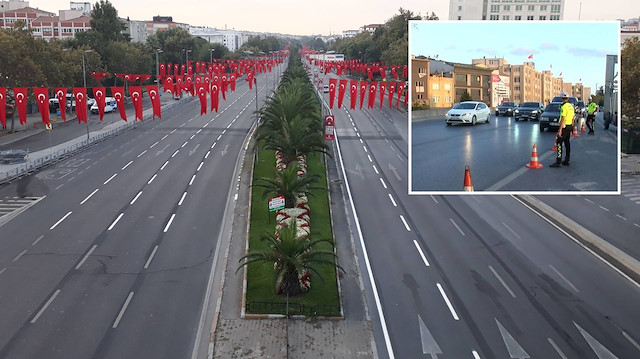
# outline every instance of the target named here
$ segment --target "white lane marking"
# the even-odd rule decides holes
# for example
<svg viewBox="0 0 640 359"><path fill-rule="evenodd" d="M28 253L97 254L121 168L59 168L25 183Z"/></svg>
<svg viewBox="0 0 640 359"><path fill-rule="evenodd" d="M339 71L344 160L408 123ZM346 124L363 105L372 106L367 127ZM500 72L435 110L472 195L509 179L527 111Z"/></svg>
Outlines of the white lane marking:
<svg viewBox="0 0 640 359"><path fill-rule="evenodd" d="M120 213L119 215L114 221L108 228L108 229L106 230L111 231L122 217L124 214L125 213Z"/></svg>
<svg viewBox="0 0 640 359"><path fill-rule="evenodd" d="M162 170L168 165L169 161L167 160L160 169L161 170Z"/></svg>
<svg viewBox="0 0 640 359"><path fill-rule="evenodd" d="M587 198L584 198L584 200L592 204L595 202Z"/></svg>
<svg viewBox="0 0 640 359"><path fill-rule="evenodd" d="M221 139L222 135L219 135L216 140L217 141Z"/></svg>
<svg viewBox="0 0 640 359"><path fill-rule="evenodd" d="M167 224L164 229L165 234L166 233L171 225L175 217L175 213L173 214L172 214Z"/></svg>
<svg viewBox="0 0 640 359"><path fill-rule="evenodd" d="M130 203L130 205L134 204L139 197L142 193L142 191L140 191L134 198Z"/></svg>
<svg viewBox="0 0 640 359"><path fill-rule="evenodd" d="M428 268L430 265L419 244L416 240L413 240L414 243L423 261Z"/></svg>
<svg viewBox="0 0 640 359"><path fill-rule="evenodd" d="M129 161L124 167L123 166L121 170L125 170L127 167L133 163L133 160Z"/></svg>
<svg viewBox="0 0 640 359"><path fill-rule="evenodd" d="M238 193L236 193L234 197L234 201L237 201L238 197Z"/></svg>
<svg viewBox="0 0 640 359"><path fill-rule="evenodd" d="M362 139L360 138L359 140L361 143L362 145L364 143ZM358 135L359 137L359 134Z"/></svg>
<svg viewBox="0 0 640 359"><path fill-rule="evenodd" d="M179 126L180 127L182 127L186 125L186 123L184 123Z"/></svg>
<svg viewBox="0 0 640 359"><path fill-rule="evenodd" d="M625 338L629 341L639 350L640 350L640 344L639 344L625 332L623 331L622 333Z"/></svg>
<svg viewBox="0 0 640 359"><path fill-rule="evenodd" d="M400 215L400 219L401 219L407 231L411 231L411 230L403 215Z"/></svg>
<svg viewBox="0 0 640 359"><path fill-rule="evenodd" d="M521 236L519 235L505 223L503 222L502 224L516 236L519 238L521 238Z"/></svg>
<svg viewBox="0 0 640 359"><path fill-rule="evenodd" d="M371 156L369 155L367 155L368 159L371 163L373 162Z"/></svg>
<svg viewBox="0 0 640 359"><path fill-rule="evenodd" d="M162 137L161 140L161 141L167 138L169 136L167 135L166 135Z"/></svg>
<svg viewBox="0 0 640 359"><path fill-rule="evenodd" d="M636 223L634 223L634 226L639 227L640 227L640 224Z"/></svg>
<svg viewBox="0 0 640 359"><path fill-rule="evenodd" d="M150 180L149 179L148 184L151 184L156 177L157 177L157 173L155 174L154 174Z"/></svg>
<svg viewBox="0 0 640 359"><path fill-rule="evenodd" d="M388 194L389 197L394 207L397 207L397 205L394 199L391 194Z"/></svg>
<svg viewBox="0 0 640 359"><path fill-rule="evenodd" d="M556 269L553 265L549 264L549 267L563 280L576 292L578 293L579 291L572 282L571 282L561 273Z"/></svg>
<svg viewBox="0 0 640 359"><path fill-rule="evenodd" d="M187 192L185 191L182 196L179 202L178 201L178 206L181 206L187 194Z"/></svg>
<svg viewBox="0 0 640 359"><path fill-rule="evenodd" d="M553 340L552 338L547 338L547 339L552 346L560 356L561 358L562 359L568 359L567 357L561 350Z"/></svg>
<svg viewBox="0 0 640 359"><path fill-rule="evenodd" d="M610 210L602 206L599 206L600 208L608 212L610 211Z"/></svg>
<svg viewBox="0 0 640 359"><path fill-rule="evenodd" d="M507 284L501 277L495 269L490 265L489 264L489 269L491 270L494 275L505 288L510 294L513 298L516 298L516 296L509 286Z"/></svg>
<svg viewBox="0 0 640 359"><path fill-rule="evenodd" d="M202 130L203 129L199 129L196 133L197 134L199 134Z"/></svg>
<svg viewBox="0 0 640 359"><path fill-rule="evenodd" d="M367 146L363 146L364 151L367 152L368 152L367 148L365 147Z"/></svg>
<svg viewBox="0 0 640 359"><path fill-rule="evenodd" d="M465 235L465 234L452 218L450 218L450 221L457 229L464 237Z"/></svg>
<svg viewBox="0 0 640 359"><path fill-rule="evenodd" d="M475 351L472 351L472 356L473 354L474 359L481 359L481 358L477 352L478 351L473 350Z"/></svg>
<svg viewBox="0 0 640 359"><path fill-rule="evenodd" d="M57 190L61 188L61 187L65 185L63 184L60 185L55 188Z"/></svg>
<svg viewBox="0 0 640 359"><path fill-rule="evenodd" d="M144 269L148 269L149 266L158 248L158 245L156 245L153 250L149 257L144 266Z"/></svg>
<svg viewBox="0 0 640 359"><path fill-rule="evenodd" d="M195 179L196 175L197 174L194 174L191 179L189 183L189 185L190 187L193 183Z"/></svg>
<svg viewBox="0 0 640 359"><path fill-rule="evenodd" d="M180 150L177 150L172 154L171 158L175 157L179 151Z"/></svg>
<svg viewBox="0 0 640 359"><path fill-rule="evenodd" d="M177 129L175 129L171 131L170 134L174 134L172 133L176 132Z"/></svg>
<svg viewBox="0 0 640 359"><path fill-rule="evenodd" d="M150 149L156 146L159 142L160 141L156 141L153 145L150 146Z"/></svg>
<svg viewBox="0 0 640 359"><path fill-rule="evenodd" d="M209 150L205 156L205 159L207 159L210 154L211 150L210 152Z"/></svg>
<svg viewBox="0 0 640 359"><path fill-rule="evenodd" d="M459 320L459 318L449 299L443 289L440 283L436 283L441 295L444 299L452 315L455 320Z"/></svg>
<svg viewBox="0 0 640 359"><path fill-rule="evenodd" d="M4 269L0 270L0 275L4 273L5 272L7 268L2 268Z"/></svg>
<svg viewBox="0 0 640 359"><path fill-rule="evenodd" d="M93 245L92 247L86 254L83 258L77 265L75 268L76 270L80 268L81 266L88 258L97 247L97 245Z"/></svg>
<svg viewBox="0 0 640 359"><path fill-rule="evenodd" d="M376 166L374 165L373 164L373 168L375 172L375 173L379 175L379 172Z"/></svg>
<svg viewBox="0 0 640 359"><path fill-rule="evenodd" d="M217 142L214 142L210 148L213 149L215 146Z"/></svg>
<svg viewBox="0 0 640 359"><path fill-rule="evenodd" d="M124 304L115 321L112 327L112 328L116 329L121 319L131 300L133 295L134 295L134 292L130 292Z"/></svg>
<svg viewBox="0 0 640 359"><path fill-rule="evenodd" d="M380 178L380 180L384 188L387 189L387 186L382 178Z"/></svg>
<svg viewBox="0 0 640 359"><path fill-rule="evenodd" d="M34 324L47 308L51 303L57 296L60 292L61 290L59 289L54 292L54 293L47 301L45 304L31 321L31 324Z"/></svg>
<svg viewBox="0 0 640 359"><path fill-rule="evenodd" d="M50 230L53 230L55 228L70 215L73 213L71 211L69 212L59 220L52 226L51 225Z"/></svg>
<svg viewBox="0 0 640 359"><path fill-rule="evenodd" d="M103 183L104 185L108 184L111 180L117 176L117 173L116 173L113 175Z"/></svg>
<svg viewBox="0 0 640 359"><path fill-rule="evenodd" d="M12 261L13 262L15 262L21 258L27 251L26 249L23 251L15 257Z"/></svg>
<svg viewBox="0 0 640 359"><path fill-rule="evenodd" d="M191 136L190 139L191 141L195 136L195 134Z"/></svg>
<svg viewBox="0 0 640 359"><path fill-rule="evenodd" d="M439 203L436 198L432 195L430 195L430 196L435 203L438 204Z"/></svg>
<svg viewBox="0 0 640 359"><path fill-rule="evenodd" d="M138 158L142 156L148 151L146 150L145 150L136 157Z"/></svg>
<svg viewBox="0 0 640 359"><path fill-rule="evenodd" d="M98 192L99 189L96 189L90 194L81 202L79 203L82 205L88 200L97 192Z"/></svg>
<svg viewBox="0 0 640 359"><path fill-rule="evenodd" d="M624 217L618 214L616 214L617 217L623 220L627 221L627 218Z"/></svg>
<svg viewBox="0 0 640 359"><path fill-rule="evenodd" d="M200 170L202 167L204 163L205 162L201 162L197 169L197 171L201 171Z"/></svg>
<svg viewBox="0 0 640 359"><path fill-rule="evenodd" d="M182 144L181 148L185 147L188 143L188 141L186 141Z"/></svg>
<svg viewBox="0 0 640 359"><path fill-rule="evenodd" d="M32 246L35 246L38 242L44 238L44 235L40 235L32 244Z"/></svg>

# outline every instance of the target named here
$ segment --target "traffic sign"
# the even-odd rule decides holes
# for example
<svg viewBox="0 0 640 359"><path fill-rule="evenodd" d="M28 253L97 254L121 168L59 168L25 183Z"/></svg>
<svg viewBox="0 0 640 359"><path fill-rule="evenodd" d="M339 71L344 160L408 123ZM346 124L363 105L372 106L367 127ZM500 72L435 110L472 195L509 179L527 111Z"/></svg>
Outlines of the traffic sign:
<svg viewBox="0 0 640 359"><path fill-rule="evenodd" d="M333 141L335 136L334 135L335 131L334 120L334 116L332 115L326 115L325 118L325 130L324 139L328 141Z"/></svg>
<svg viewBox="0 0 640 359"><path fill-rule="evenodd" d="M276 211L284 208L285 206L285 197L283 196L280 196L269 199L269 211Z"/></svg>

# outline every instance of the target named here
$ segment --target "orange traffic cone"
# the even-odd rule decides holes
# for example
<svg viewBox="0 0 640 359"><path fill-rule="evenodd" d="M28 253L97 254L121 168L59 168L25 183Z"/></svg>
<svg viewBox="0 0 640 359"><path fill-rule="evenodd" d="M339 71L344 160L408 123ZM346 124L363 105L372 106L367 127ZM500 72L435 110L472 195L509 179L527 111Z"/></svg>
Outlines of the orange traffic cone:
<svg viewBox="0 0 640 359"><path fill-rule="evenodd" d="M535 169L539 169L543 167L543 165L538 162L537 148L535 143L534 142L533 149L531 154L531 158L530 163L525 165L528 168Z"/></svg>
<svg viewBox="0 0 640 359"><path fill-rule="evenodd" d="M557 144L555 141L554 144L552 148L550 150L554 152L557 152Z"/></svg>
<svg viewBox="0 0 640 359"><path fill-rule="evenodd" d="M464 183L463 191L468 192L472 192L474 191L470 174L469 167L470 166L465 166Z"/></svg>
<svg viewBox="0 0 640 359"><path fill-rule="evenodd" d="M580 135L578 133L577 126L574 126L573 131L571 135L571 137L580 137Z"/></svg>
<svg viewBox="0 0 640 359"><path fill-rule="evenodd" d="M580 132L586 132L585 123L585 119L583 118L582 117L580 121L581 123L581 127Z"/></svg>

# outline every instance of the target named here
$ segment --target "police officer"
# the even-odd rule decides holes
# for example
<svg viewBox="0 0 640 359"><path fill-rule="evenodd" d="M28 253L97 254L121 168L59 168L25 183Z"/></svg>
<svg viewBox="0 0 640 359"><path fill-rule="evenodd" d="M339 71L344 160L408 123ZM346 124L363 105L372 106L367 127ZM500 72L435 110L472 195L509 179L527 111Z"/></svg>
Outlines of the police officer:
<svg viewBox="0 0 640 359"><path fill-rule="evenodd" d="M587 126L589 130L587 134L594 135L595 123L595 117L597 110L598 112L598 107L593 100L594 99L590 99L589 102L587 109Z"/></svg>
<svg viewBox="0 0 640 359"><path fill-rule="evenodd" d="M560 110L560 120L556 143L557 145L557 151L556 162L549 167L562 167L562 165L568 166L570 159L570 139L574 124L574 117L575 111L573 105L568 102L568 94L563 91L561 95L563 104ZM565 158L562 162L562 156L563 146L565 150Z"/></svg>

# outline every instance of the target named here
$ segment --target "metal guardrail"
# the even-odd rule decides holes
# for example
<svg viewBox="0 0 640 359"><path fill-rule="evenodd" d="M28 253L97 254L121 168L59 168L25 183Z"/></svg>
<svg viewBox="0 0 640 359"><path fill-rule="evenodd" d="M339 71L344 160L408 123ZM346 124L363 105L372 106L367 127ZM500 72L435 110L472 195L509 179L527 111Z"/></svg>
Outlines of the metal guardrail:
<svg viewBox="0 0 640 359"><path fill-rule="evenodd" d="M44 167L62 160L90 146L129 130L133 129L142 124L146 121L152 119L153 115L151 112L144 116L142 121L127 122L127 123L110 131L99 133L89 138L52 153L36 159L32 160L20 165L13 169L0 174L0 184L7 183L39 170ZM168 110L183 102L171 102L162 109ZM188 98L186 102L191 102L194 98Z"/></svg>
<svg viewBox="0 0 640 359"><path fill-rule="evenodd" d="M11 163L15 163L23 161L25 161L25 159L28 155L29 151L27 150L9 150L5 151L0 151L0 162L7 164Z"/></svg>
<svg viewBox="0 0 640 359"><path fill-rule="evenodd" d="M303 305L303 304L288 302L288 311L289 315L303 315L307 317L335 317L341 315L340 305L328 305L324 304L320 305ZM287 310L287 303L277 302L247 302L246 307L246 313L253 314L286 314Z"/></svg>

